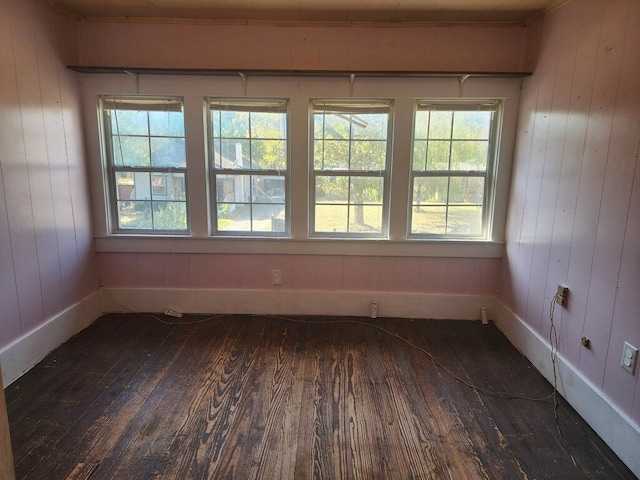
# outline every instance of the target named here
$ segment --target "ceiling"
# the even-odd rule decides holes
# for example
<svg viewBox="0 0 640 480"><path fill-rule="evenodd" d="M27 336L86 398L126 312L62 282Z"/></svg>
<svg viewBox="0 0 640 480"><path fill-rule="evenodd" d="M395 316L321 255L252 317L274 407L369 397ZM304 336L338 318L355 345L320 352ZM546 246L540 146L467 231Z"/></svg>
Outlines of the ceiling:
<svg viewBox="0 0 640 480"><path fill-rule="evenodd" d="M203 21L246 23L335 23L386 23L391 24L414 23L493 23L524 24L530 19L543 14L568 0L41 0L63 13L87 20L126 19L136 21L179 19Z"/></svg>

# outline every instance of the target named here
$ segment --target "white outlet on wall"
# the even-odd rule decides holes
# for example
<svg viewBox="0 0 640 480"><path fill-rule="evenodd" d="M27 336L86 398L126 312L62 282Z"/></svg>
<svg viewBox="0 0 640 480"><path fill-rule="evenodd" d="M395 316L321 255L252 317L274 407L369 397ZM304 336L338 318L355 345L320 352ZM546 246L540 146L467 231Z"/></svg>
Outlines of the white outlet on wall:
<svg viewBox="0 0 640 480"><path fill-rule="evenodd" d="M638 349L633 346L626 341L623 348L623 352L621 366L627 371L633 375L635 372L638 356Z"/></svg>
<svg viewBox="0 0 640 480"><path fill-rule="evenodd" d="M271 275L272 273L272 284L275 285L281 285L282 283L282 271L278 269L279 270L272 270Z"/></svg>

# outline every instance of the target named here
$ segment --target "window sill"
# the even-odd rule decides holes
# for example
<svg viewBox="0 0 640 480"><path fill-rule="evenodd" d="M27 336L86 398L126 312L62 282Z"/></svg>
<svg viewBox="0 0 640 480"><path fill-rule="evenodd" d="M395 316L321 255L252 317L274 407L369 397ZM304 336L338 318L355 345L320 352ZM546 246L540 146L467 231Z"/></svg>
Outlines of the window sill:
<svg viewBox="0 0 640 480"><path fill-rule="evenodd" d="M318 255L436 257L471 258L502 258L504 254L504 242L477 240L437 240L411 239L403 241L397 241L382 239L311 239L299 240L288 238L226 238L159 237L124 235L112 235L95 238L97 252L122 253L173 253L196 254L245 254Z"/></svg>

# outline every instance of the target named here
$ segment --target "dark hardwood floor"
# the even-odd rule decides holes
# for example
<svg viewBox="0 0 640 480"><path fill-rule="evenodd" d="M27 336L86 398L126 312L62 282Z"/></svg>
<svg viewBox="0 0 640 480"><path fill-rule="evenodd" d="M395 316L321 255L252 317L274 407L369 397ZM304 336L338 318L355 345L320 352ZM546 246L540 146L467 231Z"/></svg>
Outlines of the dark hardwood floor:
<svg viewBox="0 0 640 480"><path fill-rule="evenodd" d="M493 325L483 326L481 322L301 317L305 324L261 316L225 316L189 325L170 325L134 314L108 314L58 349L5 390L18 479L392 479L621 479L636 478L563 400L558 398L558 425L555 421L551 387ZM547 398L540 401L487 393L483 389L531 398ZM179 320L187 322L204 318L191 316ZM413 348L396 334L419 347Z"/></svg>

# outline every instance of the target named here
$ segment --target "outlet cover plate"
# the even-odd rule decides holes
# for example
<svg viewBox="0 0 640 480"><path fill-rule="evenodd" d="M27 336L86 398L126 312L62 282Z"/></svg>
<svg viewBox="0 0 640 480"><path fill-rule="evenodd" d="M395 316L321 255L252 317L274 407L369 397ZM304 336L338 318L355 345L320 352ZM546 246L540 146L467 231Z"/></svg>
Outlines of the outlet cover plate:
<svg viewBox="0 0 640 480"><path fill-rule="evenodd" d="M623 369L634 375L638 357L638 349L633 346L626 341L623 348L623 352L621 365Z"/></svg>

